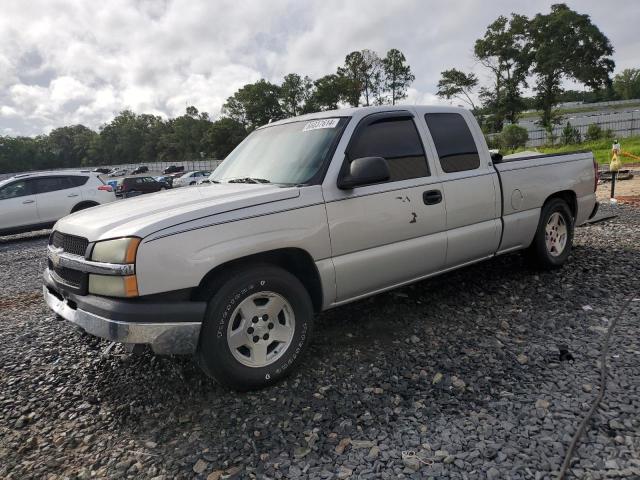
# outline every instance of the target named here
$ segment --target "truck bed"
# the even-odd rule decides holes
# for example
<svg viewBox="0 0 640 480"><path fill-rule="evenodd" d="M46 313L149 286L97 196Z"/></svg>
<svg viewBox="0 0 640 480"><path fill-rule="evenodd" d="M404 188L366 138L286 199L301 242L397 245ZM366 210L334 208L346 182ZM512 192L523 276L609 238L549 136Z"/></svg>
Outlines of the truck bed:
<svg viewBox="0 0 640 480"><path fill-rule="evenodd" d="M564 196L573 210L576 225L584 223L592 212L595 201L594 158L590 150L557 154L545 154L520 157L507 157L494 165L499 177L502 193L502 210L503 232L498 254L526 247L531 243L538 225L541 208L547 198L554 194Z"/></svg>

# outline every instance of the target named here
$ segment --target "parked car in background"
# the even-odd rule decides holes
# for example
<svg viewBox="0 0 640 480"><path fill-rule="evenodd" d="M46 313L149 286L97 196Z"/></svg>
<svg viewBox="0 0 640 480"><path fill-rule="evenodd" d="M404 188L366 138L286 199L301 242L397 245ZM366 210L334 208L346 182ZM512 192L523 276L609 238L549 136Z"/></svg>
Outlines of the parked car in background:
<svg viewBox="0 0 640 480"><path fill-rule="evenodd" d="M109 174L111 170L110 168L104 167L99 167L92 170L94 172L102 174Z"/></svg>
<svg viewBox="0 0 640 480"><path fill-rule="evenodd" d="M65 171L63 172L44 172L17 175L6 180L0 182L0 234L5 235L46 228L50 228L59 219L69 214L91 207L115 201L115 195L112 188L104 183L97 174L86 171Z"/></svg>
<svg viewBox="0 0 640 480"><path fill-rule="evenodd" d="M113 168L109 173L109 177L115 177L124 176L129 172L125 169L117 168Z"/></svg>
<svg viewBox="0 0 640 480"><path fill-rule="evenodd" d="M203 179L208 178L211 173L210 171L190 171L177 178L173 182L173 186L174 188L186 186L191 185L196 185L198 181Z"/></svg>
<svg viewBox="0 0 640 480"><path fill-rule="evenodd" d="M170 175L165 175L161 176L158 176L154 177L156 181L165 184L166 188L172 188L173 184L174 177Z"/></svg>
<svg viewBox="0 0 640 480"><path fill-rule="evenodd" d="M139 166L130 173L133 175L147 173L149 170L150 169L146 166Z"/></svg>
<svg viewBox="0 0 640 480"><path fill-rule="evenodd" d="M184 172L184 166L180 166L172 165L168 167L162 172L165 174L170 174L175 173Z"/></svg>
<svg viewBox="0 0 640 480"><path fill-rule="evenodd" d="M61 220L54 229L62 245L67 238L79 238L94 248L81 257L49 249L49 266L44 275L43 295L52 310L92 335L129 344L149 344L156 353L194 353L205 372L227 386L241 390L265 387L285 377L301 359L312 333L315 313L506 253L525 250L532 263L542 269L559 268L569 260L575 227L596 215L597 166L591 151L504 157L490 154L478 123L469 110L438 106L387 105L316 113L271 123L255 130L217 168L207 188L176 189L161 197L128 199L126 208L114 204ZM63 275L76 280L76 286L67 287L54 269L73 264Z"/></svg>
<svg viewBox="0 0 640 480"><path fill-rule="evenodd" d="M158 182L154 177L126 177L119 182L116 188L116 195L124 197L131 196L132 193L143 194L156 192L162 190L166 190L167 186L162 182Z"/></svg>

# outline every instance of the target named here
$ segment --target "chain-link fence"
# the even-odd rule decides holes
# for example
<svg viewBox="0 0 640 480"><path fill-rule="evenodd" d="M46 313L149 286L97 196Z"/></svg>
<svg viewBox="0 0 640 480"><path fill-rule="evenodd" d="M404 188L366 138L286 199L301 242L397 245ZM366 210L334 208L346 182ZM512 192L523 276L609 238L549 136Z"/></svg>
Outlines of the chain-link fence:
<svg viewBox="0 0 640 480"><path fill-rule="evenodd" d="M640 135L640 115L633 115L629 118L613 121L588 123L583 121L581 124L574 124L571 119L567 120L573 129L578 132L580 141L587 141L587 131L591 125L597 125L601 130L602 134L610 138L623 138L633 136ZM536 147L561 143L563 139L563 131L566 127L566 121L562 124L555 126L551 132L544 129L536 129L528 130L528 140L526 144L527 147ZM487 140L495 140L499 137L499 133L487 134ZM573 140L577 140L574 136Z"/></svg>
<svg viewBox="0 0 640 480"><path fill-rule="evenodd" d="M640 117L636 118L631 118L608 122L599 122L591 124L573 125L570 126L579 133L581 141L587 140L587 131L591 125L597 125L605 135L612 138L617 137L623 138L636 135L640 135ZM528 131L529 139L526 146L540 146L546 144L556 143L562 140L563 132L566 126L566 122L565 125L559 125L553 128L553 134L543 129Z"/></svg>

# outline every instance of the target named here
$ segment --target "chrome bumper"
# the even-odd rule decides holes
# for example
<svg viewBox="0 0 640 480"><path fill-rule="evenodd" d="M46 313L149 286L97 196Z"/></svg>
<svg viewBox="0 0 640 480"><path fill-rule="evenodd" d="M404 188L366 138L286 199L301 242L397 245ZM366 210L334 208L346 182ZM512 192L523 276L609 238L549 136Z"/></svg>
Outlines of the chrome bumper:
<svg viewBox="0 0 640 480"><path fill-rule="evenodd" d="M65 299L60 298L49 291L49 287L43 285L43 293L45 302L55 313L74 324L89 334L109 340L129 344L148 344L156 354L193 354L196 350L201 326L201 322L151 323L138 323L126 322L105 318L89 312L76 308Z"/></svg>

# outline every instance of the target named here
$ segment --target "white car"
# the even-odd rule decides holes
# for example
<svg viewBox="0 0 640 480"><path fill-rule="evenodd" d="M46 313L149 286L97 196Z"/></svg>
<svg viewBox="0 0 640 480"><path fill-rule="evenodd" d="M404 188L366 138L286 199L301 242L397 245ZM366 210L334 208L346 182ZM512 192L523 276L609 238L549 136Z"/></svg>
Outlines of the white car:
<svg viewBox="0 0 640 480"><path fill-rule="evenodd" d="M46 228L50 228L59 219L71 213L91 207L111 202L116 199L113 188L102 181L97 174L86 171L59 171L17 175L0 182L0 235L12 234Z"/></svg>
<svg viewBox="0 0 640 480"><path fill-rule="evenodd" d="M190 171L185 173L179 177L174 179L173 184L173 188L191 185L196 185L201 180L207 179L212 172L206 171Z"/></svg>
<svg viewBox="0 0 640 480"><path fill-rule="evenodd" d="M286 376L300 360L312 334L315 313L508 252L523 250L540 268L558 268L569 259L574 228L596 214L597 166L590 151L508 158L490 154L478 123L469 111L451 107L399 105L320 112L271 123L253 131L217 168L207 188L186 188L138 197L64 218L55 226L48 248L48 267L44 275L43 294L51 310L93 335L127 344L149 344L156 353L194 353L205 371L224 384L240 390L264 387Z"/></svg>
<svg viewBox="0 0 640 480"><path fill-rule="evenodd" d="M109 172L109 177L115 177L124 176L126 175L128 171L125 169L115 168Z"/></svg>

